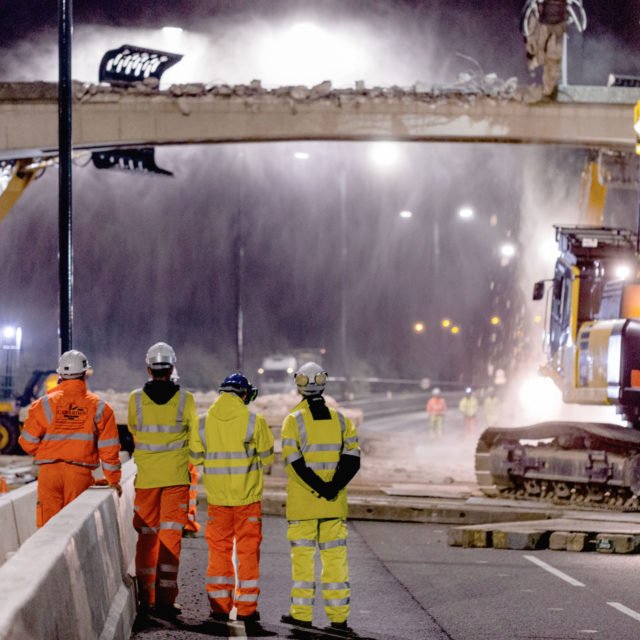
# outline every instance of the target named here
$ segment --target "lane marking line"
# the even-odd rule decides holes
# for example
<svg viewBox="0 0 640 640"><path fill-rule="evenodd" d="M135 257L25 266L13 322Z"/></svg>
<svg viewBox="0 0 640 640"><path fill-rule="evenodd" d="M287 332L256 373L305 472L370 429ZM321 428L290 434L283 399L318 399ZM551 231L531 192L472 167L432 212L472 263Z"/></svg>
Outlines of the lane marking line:
<svg viewBox="0 0 640 640"><path fill-rule="evenodd" d="M524 555L523 557L533 563L552 574L568 583L573 586L584 587L586 585L584 584L565 573L555 568L543 561L534 556L528 555Z"/></svg>
<svg viewBox="0 0 640 640"><path fill-rule="evenodd" d="M614 602L607 602L608 605L631 617L640 622L640 613L625 606L620 603Z"/></svg>

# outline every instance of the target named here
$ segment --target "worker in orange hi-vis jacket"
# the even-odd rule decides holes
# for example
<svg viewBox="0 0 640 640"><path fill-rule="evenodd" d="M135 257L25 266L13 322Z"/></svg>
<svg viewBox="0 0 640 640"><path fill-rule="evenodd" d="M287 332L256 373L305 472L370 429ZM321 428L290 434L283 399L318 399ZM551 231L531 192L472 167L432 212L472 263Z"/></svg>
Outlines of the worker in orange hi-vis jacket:
<svg viewBox="0 0 640 640"><path fill-rule="evenodd" d="M441 396L439 388L434 388L432 392L432 396L429 400L426 406L426 411L429 416L430 426L429 431L431 436L438 435L442 435L444 418L447 411L447 405L445 399Z"/></svg>
<svg viewBox="0 0 640 640"><path fill-rule="evenodd" d="M87 390L86 375L90 367L84 354L76 350L70 350L60 356L57 371L60 377L60 383L48 391L46 395L31 404L19 442L26 453L33 455L35 464L39 465L37 515L37 526L41 527L65 506L95 482L91 470L102 466L106 480L121 496L120 480L121 474L119 454L120 442L112 408L97 396Z"/></svg>

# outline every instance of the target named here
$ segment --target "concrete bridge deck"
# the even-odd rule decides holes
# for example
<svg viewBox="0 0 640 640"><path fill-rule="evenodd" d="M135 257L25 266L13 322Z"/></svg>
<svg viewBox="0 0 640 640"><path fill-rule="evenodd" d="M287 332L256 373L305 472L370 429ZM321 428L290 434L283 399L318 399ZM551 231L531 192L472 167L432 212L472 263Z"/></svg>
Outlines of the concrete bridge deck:
<svg viewBox="0 0 640 640"><path fill-rule="evenodd" d="M557 101L541 101L535 87L520 88L506 83L470 89L465 87L425 88L416 85L412 89L382 88L333 89L328 81L312 88L294 87L266 90L256 81L249 85L208 87L203 84L175 85L163 92L142 83L126 88L74 83L73 142L75 149L160 145L299 140L376 140L548 144L632 151L634 147L633 106L640 97L639 88L568 88L560 93ZM57 87L55 83L0 83L0 160L51 155L57 153Z"/></svg>

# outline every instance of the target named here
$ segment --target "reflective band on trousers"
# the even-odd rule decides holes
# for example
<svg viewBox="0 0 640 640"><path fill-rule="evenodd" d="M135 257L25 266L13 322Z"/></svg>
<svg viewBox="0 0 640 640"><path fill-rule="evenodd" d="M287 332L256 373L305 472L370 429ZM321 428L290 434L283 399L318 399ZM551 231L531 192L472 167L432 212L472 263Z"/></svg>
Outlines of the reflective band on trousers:
<svg viewBox="0 0 640 640"><path fill-rule="evenodd" d="M211 598L217 598L232 597L234 591L230 590L219 590L217 591L211 591L207 592L208 597Z"/></svg>
<svg viewBox="0 0 640 640"><path fill-rule="evenodd" d="M206 584L235 584L235 576L211 576L206 578Z"/></svg>
<svg viewBox="0 0 640 640"><path fill-rule="evenodd" d="M301 581L294 581L292 587L292 588L303 589L314 589L315 591L315 582Z"/></svg>
<svg viewBox="0 0 640 640"><path fill-rule="evenodd" d="M258 599L258 595L257 593L254 593L250 594L242 594L235 597L236 602L256 602Z"/></svg>
<svg viewBox="0 0 640 640"><path fill-rule="evenodd" d="M343 546L347 546L347 539L338 539L330 541L321 543L318 544L319 550L323 550Z"/></svg>
<svg viewBox="0 0 640 640"><path fill-rule="evenodd" d="M154 567L152 568L136 568L136 574L139 575L155 575L156 573L156 568Z"/></svg>
<svg viewBox="0 0 640 640"><path fill-rule="evenodd" d="M180 569L177 565L159 564L158 567L159 570L165 572L176 572Z"/></svg>
<svg viewBox="0 0 640 640"><path fill-rule="evenodd" d="M292 547L297 547L301 546L306 547L314 547L315 549L316 544L315 540L304 539L301 539L297 540L291 540L290 543Z"/></svg>
<svg viewBox="0 0 640 640"><path fill-rule="evenodd" d="M159 527L140 527L140 533L144 535L147 534L147 535L152 534L158 534L159 530Z"/></svg>
<svg viewBox="0 0 640 640"><path fill-rule="evenodd" d="M291 599L291 603L295 605L307 605L312 606L314 603L314 597L305 598L301 597L292 597Z"/></svg>
<svg viewBox="0 0 640 640"><path fill-rule="evenodd" d="M161 522L160 525L160 529L165 530L181 530L183 529L183 525L181 523L173 522Z"/></svg>
<svg viewBox="0 0 640 640"><path fill-rule="evenodd" d="M321 584L321 588L324 590L330 590L349 589L351 584L347 581L347 582L324 583Z"/></svg>
<svg viewBox="0 0 640 640"><path fill-rule="evenodd" d="M259 586L259 582L256 578L256 580L239 580L238 584L238 588L254 588Z"/></svg>
<svg viewBox="0 0 640 640"><path fill-rule="evenodd" d="M174 580L159 579L156 584L160 587L171 588L176 588L177 586L177 582L178 581Z"/></svg>
<svg viewBox="0 0 640 640"><path fill-rule="evenodd" d="M350 599L348 596L347 598L339 599L326 599L325 597L324 602L325 606L342 606L349 605L350 603Z"/></svg>

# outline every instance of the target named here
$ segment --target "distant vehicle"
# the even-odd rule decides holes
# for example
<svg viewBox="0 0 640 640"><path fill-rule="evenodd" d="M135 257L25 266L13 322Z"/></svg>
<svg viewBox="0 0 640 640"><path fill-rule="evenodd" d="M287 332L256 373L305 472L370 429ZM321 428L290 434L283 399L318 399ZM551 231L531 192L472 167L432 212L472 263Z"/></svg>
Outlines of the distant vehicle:
<svg viewBox="0 0 640 640"><path fill-rule="evenodd" d="M326 350L318 348L293 349L290 353L270 355L264 358L258 372L258 378L257 385L262 395L270 394L289 393L296 391L294 375L300 365L305 362L312 360L322 365L321 359Z"/></svg>

